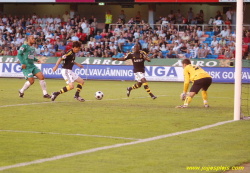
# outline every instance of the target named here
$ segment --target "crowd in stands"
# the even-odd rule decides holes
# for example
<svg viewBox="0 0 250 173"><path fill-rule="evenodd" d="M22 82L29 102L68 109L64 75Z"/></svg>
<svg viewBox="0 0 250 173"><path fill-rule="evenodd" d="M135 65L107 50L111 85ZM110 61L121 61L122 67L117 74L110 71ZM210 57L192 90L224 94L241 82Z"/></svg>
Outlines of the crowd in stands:
<svg viewBox="0 0 250 173"><path fill-rule="evenodd" d="M190 58L231 59L235 59L235 31L231 31L231 8L227 14L227 18L224 22L222 16L218 11L216 16L209 21L213 25L212 30L207 31L203 31L199 24L204 24L204 15L202 9L196 16L191 7L186 16L182 14L179 9L175 14L172 9L166 17L160 16L156 27L152 27L143 20L139 12L133 17L126 21L126 16L123 9L120 15L112 19L116 18L117 22L112 22L115 26L105 28L98 28L98 22L93 14L90 19L77 15L71 18L67 11L62 16L58 15L54 19L52 15L44 15L42 18L34 13L33 15L19 17L5 14L0 16L0 55L5 56L16 56L21 45L27 42L28 35L34 35L36 40L35 51L35 56L54 56L59 57L72 48L73 41L81 41L82 43L80 52L75 56L80 57L114 57L118 58L122 57L129 52L133 50L133 45L138 42L142 49L152 58ZM249 53L250 51L250 31L243 27L243 58L250 59ZM224 23L224 27L217 27ZM177 27L177 24L182 24Z"/></svg>

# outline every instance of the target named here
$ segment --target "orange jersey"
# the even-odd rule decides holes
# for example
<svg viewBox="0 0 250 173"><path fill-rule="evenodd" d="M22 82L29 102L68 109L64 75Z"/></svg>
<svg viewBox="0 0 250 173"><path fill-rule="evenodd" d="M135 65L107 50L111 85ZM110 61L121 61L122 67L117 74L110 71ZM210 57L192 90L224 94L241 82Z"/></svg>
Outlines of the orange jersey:
<svg viewBox="0 0 250 173"><path fill-rule="evenodd" d="M194 82L195 80L199 80L199 79L211 77L208 73L201 68L201 67L189 64L190 65L187 65L184 69L184 92L187 92L189 86L189 82L191 81Z"/></svg>

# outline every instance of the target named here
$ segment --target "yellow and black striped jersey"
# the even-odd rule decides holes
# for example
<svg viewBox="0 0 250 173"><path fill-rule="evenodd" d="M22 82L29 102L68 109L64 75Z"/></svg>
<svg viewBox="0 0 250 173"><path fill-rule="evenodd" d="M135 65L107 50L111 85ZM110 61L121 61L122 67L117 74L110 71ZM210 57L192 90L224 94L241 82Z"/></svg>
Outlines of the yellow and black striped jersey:
<svg viewBox="0 0 250 173"><path fill-rule="evenodd" d="M129 55L125 56L125 60L131 59L133 63L134 68L133 72L134 70L134 73L141 72L145 73L145 69L144 62L146 57L147 59L147 55L146 52L142 51L137 52L139 53L131 53L131 52L127 54Z"/></svg>
<svg viewBox="0 0 250 173"><path fill-rule="evenodd" d="M184 92L187 92L189 84L190 81L194 82L195 80L199 80L199 79L211 77L206 71L201 68L201 67L189 64L190 65L187 65L184 69Z"/></svg>
<svg viewBox="0 0 250 173"><path fill-rule="evenodd" d="M70 69L72 70L75 60L75 54L71 48L66 54L62 56L63 61L62 68L66 69Z"/></svg>

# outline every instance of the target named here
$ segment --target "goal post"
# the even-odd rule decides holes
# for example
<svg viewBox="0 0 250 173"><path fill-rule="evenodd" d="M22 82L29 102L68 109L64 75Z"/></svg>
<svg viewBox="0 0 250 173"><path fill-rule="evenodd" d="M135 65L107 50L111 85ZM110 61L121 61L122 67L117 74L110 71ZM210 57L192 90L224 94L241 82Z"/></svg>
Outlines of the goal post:
<svg viewBox="0 0 250 173"><path fill-rule="evenodd" d="M235 65L235 79L234 98L234 120L240 120L241 112L241 93L242 79L241 75L242 71L242 34L243 16L243 0L237 0L236 7L237 5L236 16L236 46Z"/></svg>

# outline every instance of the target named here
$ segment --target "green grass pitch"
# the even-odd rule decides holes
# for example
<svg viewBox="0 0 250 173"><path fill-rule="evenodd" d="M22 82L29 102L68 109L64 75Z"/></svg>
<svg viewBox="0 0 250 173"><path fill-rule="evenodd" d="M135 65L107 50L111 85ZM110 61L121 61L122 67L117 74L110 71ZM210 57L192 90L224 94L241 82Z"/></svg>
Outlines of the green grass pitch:
<svg viewBox="0 0 250 173"><path fill-rule="evenodd" d="M179 97L184 87L182 83L164 82L148 82L150 89L158 97L155 101L149 97L143 87L132 91L130 98L126 97L126 88L133 85L134 81L85 81L81 95L86 101L81 103L73 99L75 89L59 96L54 103L44 98L38 80L26 91L23 99L18 97L18 91L23 85L26 80L20 79L0 78L1 87L0 92L0 169L3 167L52 157L107 146L132 142L142 139L189 130L233 119L234 93L234 84L212 84L208 91L208 101L211 108L204 108L200 92L193 100L188 109L176 109L175 106L183 104ZM234 166L250 161L250 121L237 121L207 129L137 144L112 148L41 163L7 169L0 172L9 173L116 173L171 173L202 172L187 170L187 166ZM62 80L46 79L48 92L57 91L67 84ZM96 91L101 91L105 94L103 100L96 100L94 96Z"/></svg>

